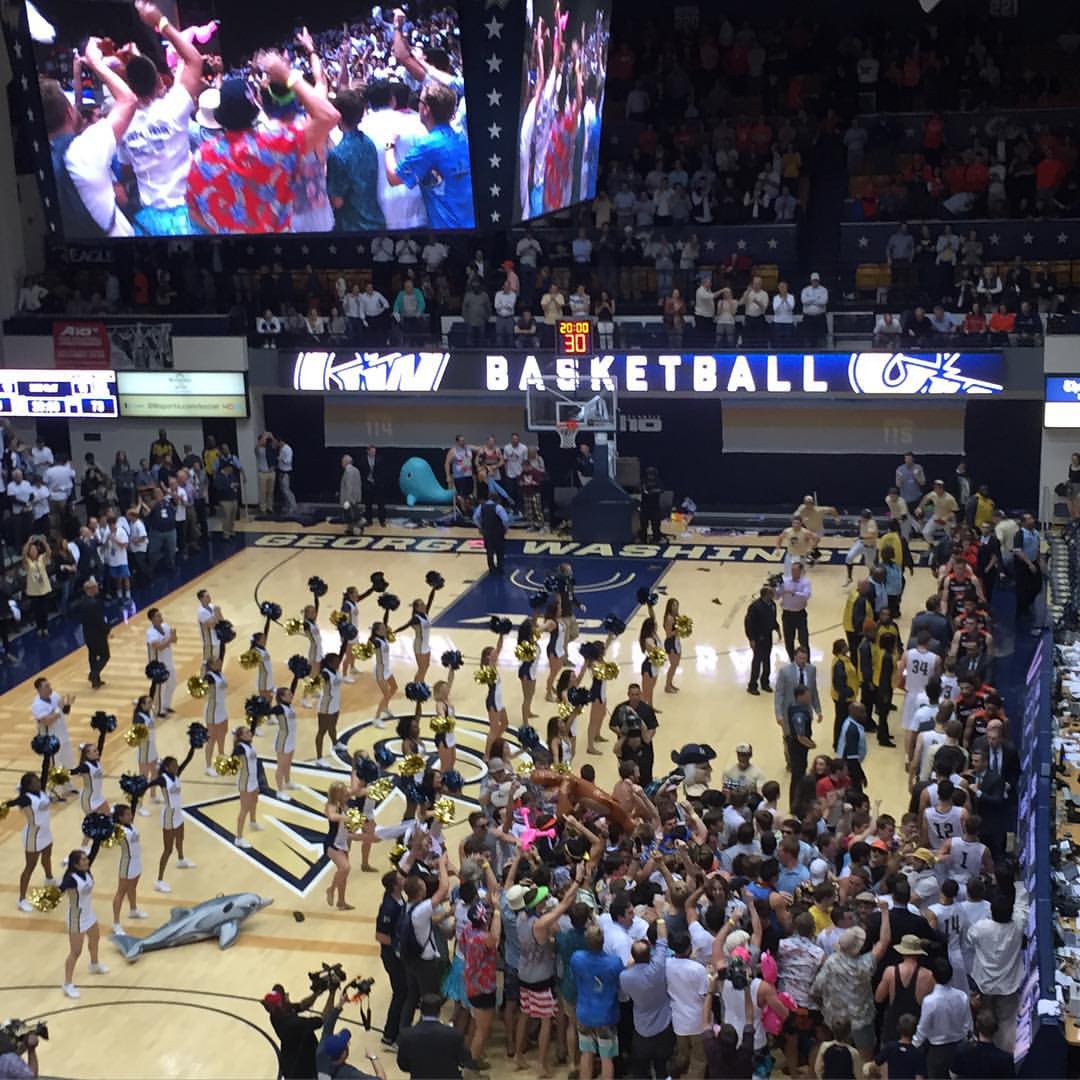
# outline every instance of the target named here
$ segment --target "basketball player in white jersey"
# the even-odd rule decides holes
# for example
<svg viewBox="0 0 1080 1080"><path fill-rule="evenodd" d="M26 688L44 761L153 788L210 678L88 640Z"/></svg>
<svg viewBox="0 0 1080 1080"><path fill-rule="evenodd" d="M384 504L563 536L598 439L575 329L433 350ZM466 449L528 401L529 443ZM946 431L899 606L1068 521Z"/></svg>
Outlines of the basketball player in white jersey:
<svg viewBox="0 0 1080 1080"><path fill-rule="evenodd" d="M214 627L223 619L219 607L213 604L208 590L202 589L197 594L199 605L197 612L197 618L202 646L202 659L204 663L215 653Z"/></svg>
<svg viewBox="0 0 1080 1080"><path fill-rule="evenodd" d="M940 901L928 905L928 910L933 914L935 929L946 937L949 962L953 970L953 978L948 985L968 993L967 969L963 951L963 940L968 928L965 910L962 904L957 902L961 887L955 879L947 879L942 884Z"/></svg>
<svg viewBox="0 0 1080 1080"><path fill-rule="evenodd" d="M949 879L956 881L959 887L959 900L967 900L966 886L972 877L980 875L989 876L993 871L993 859L986 845L977 840L983 822L979 816L972 814L965 818L962 837L953 837L944 844L940 853L937 869L943 881Z"/></svg>
<svg viewBox="0 0 1080 1080"><path fill-rule="evenodd" d="M946 841L963 834L963 824L966 813L964 808L953 805L952 798L954 787L950 780L942 780L937 786L936 801L924 810L922 821L923 840L926 847L936 855L940 852Z"/></svg>
<svg viewBox="0 0 1080 1080"><path fill-rule="evenodd" d="M793 561L804 560L811 550L815 548L819 540L818 535L805 528L802 519L798 516L793 516L791 525L779 534L775 547L775 553L784 552L784 567L785 573L790 574Z"/></svg>
<svg viewBox="0 0 1080 1080"><path fill-rule="evenodd" d="M901 684L906 691L901 723L904 734L905 762L910 763L917 733L919 729L916 714L921 703L920 696L925 694L927 682L939 672L940 658L929 649L930 636L927 631L921 631L917 636L915 648L909 649L904 653L901 665Z"/></svg>

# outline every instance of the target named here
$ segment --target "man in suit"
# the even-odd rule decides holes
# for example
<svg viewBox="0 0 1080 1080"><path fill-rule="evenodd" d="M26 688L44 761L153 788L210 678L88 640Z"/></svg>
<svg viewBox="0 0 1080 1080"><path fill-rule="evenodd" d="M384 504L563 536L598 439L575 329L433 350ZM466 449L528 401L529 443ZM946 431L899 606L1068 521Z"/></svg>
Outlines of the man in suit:
<svg viewBox="0 0 1080 1080"><path fill-rule="evenodd" d="M463 1068L474 1069L476 1066L468 1051L462 1034L453 1027L442 1023L438 1018L443 999L438 994L424 994L420 1000L420 1022L399 1032L397 1059L399 1069L416 1080L460 1080Z"/></svg>
<svg viewBox="0 0 1080 1080"><path fill-rule="evenodd" d="M989 720L985 735L973 740L972 749L983 752L987 759L987 768L991 771L999 773L1005 783L1007 797L1010 801L1015 799L1021 768L1019 754L1014 744L1005 737L1004 726L1000 719Z"/></svg>
<svg viewBox="0 0 1080 1080"><path fill-rule="evenodd" d="M941 933L931 927L927 919L910 909L911 893L909 881L902 872L884 878L882 890L893 899L888 914L891 933L899 936L892 938L893 945L886 952L878 968L879 972L892 965L900 963L903 958L893 946L900 943L905 935L914 935L926 942L926 948L929 956L944 955L945 940ZM880 936L882 912L876 910L870 916L865 926L867 947L873 948Z"/></svg>
<svg viewBox="0 0 1080 1080"><path fill-rule="evenodd" d="M491 574L502 575L506 533L509 527L509 516L494 494L490 492L488 496L474 511L473 522L480 530L484 541L488 572Z"/></svg>
<svg viewBox="0 0 1080 1080"><path fill-rule="evenodd" d="M101 678L101 673L109 661L110 653L108 641L109 627L99 586L95 578L90 577L83 584L83 595L71 606L81 625L88 656L89 672L88 678L93 689L98 689L106 684Z"/></svg>
<svg viewBox="0 0 1080 1080"><path fill-rule="evenodd" d="M924 611L917 614L912 620L908 646L914 647L920 633L924 630L930 634L930 650L942 657L946 654L952 639L952 633L948 621L940 610L940 596L935 594L927 599Z"/></svg>
<svg viewBox="0 0 1080 1080"><path fill-rule="evenodd" d="M1006 837L1009 827L1009 810L1006 785L1001 773L989 769L986 749L973 749L971 756L971 781L969 792L975 802L975 811L980 817L983 823L978 839L986 845L995 861L1005 854Z"/></svg>
<svg viewBox="0 0 1080 1080"><path fill-rule="evenodd" d="M363 483L366 522L369 526L373 524L374 510L377 504L379 524L384 527L386 522L385 489L382 472L382 460L377 458L376 447L372 445L367 447L366 455L361 463L360 470Z"/></svg>
<svg viewBox="0 0 1080 1080"><path fill-rule="evenodd" d="M758 682L761 690L770 691L771 653L774 632L779 638L780 634L773 588L767 585L761 588L759 595L748 607L744 620L744 629L753 654L749 681L747 692L753 695L759 695Z"/></svg>
<svg viewBox="0 0 1080 1080"><path fill-rule="evenodd" d="M342 508L343 518L345 525L345 535L355 535L355 523L359 515L359 505L363 495L361 474L354 464L351 455L344 455L341 462L342 472L339 488L339 503Z"/></svg>
<svg viewBox="0 0 1080 1080"><path fill-rule="evenodd" d="M777 724L782 728L786 755L787 739L789 735L788 724L788 709L794 702L796 688L807 687L810 692L810 702L815 714L815 724L821 725L822 719L821 706L816 679L816 669L809 661L809 651L800 645L795 651L793 661L781 667L777 673L774 692L774 712Z"/></svg>

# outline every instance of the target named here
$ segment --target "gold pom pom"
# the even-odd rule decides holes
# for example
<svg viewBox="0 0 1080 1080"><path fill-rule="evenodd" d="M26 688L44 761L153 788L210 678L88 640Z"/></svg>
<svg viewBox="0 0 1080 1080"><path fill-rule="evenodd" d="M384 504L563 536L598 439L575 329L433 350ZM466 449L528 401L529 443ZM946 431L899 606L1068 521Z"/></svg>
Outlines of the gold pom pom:
<svg viewBox="0 0 1080 1080"><path fill-rule="evenodd" d="M565 762L560 762L553 766L555 772L564 775L571 775L572 771L570 763Z"/></svg>
<svg viewBox="0 0 1080 1080"><path fill-rule="evenodd" d="M377 803L381 802L391 794L394 789L394 780L390 777L382 777L367 786L366 793L366 797Z"/></svg>
<svg viewBox="0 0 1080 1080"><path fill-rule="evenodd" d="M391 644L395 643L397 639L396 634L390 627L386 627L385 640Z"/></svg>
<svg viewBox="0 0 1080 1080"><path fill-rule="evenodd" d="M353 807L348 809L345 814L345 823L347 830L351 833L358 833L363 829L367 822L367 817L357 808Z"/></svg>
<svg viewBox="0 0 1080 1080"><path fill-rule="evenodd" d="M407 850L404 844L398 842L392 846L389 852L389 856L392 866L396 868L402 857L406 854Z"/></svg>
<svg viewBox="0 0 1080 1080"><path fill-rule="evenodd" d="M662 647L656 646L647 650L647 658L654 669L657 669L665 664L668 656Z"/></svg>
<svg viewBox="0 0 1080 1080"><path fill-rule="evenodd" d="M335 610L330 613L329 619L330 623L336 628L337 628L349 621L349 614L339 610Z"/></svg>
<svg viewBox="0 0 1080 1080"><path fill-rule="evenodd" d="M59 903L62 895L60 889L54 885L32 887L27 894L27 900L36 911L43 913L47 913L55 910Z"/></svg>
<svg viewBox="0 0 1080 1080"><path fill-rule="evenodd" d="M446 826L452 823L456 815L456 803L449 797L443 796L436 800L433 807L433 814L439 820L442 825Z"/></svg>
<svg viewBox="0 0 1080 1080"><path fill-rule="evenodd" d="M235 756L218 755L213 762L213 767L216 773L220 776L234 776L238 774L240 766L240 759Z"/></svg>
<svg viewBox="0 0 1080 1080"><path fill-rule="evenodd" d="M497 673L495 668L488 665L483 665L474 672L474 680L479 684L487 686L493 686L497 680Z"/></svg>
<svg viewBox="0 0 1080 1080"><path fill-rule="evenodd" d="M300 618L292 617L285 620L283 624L286 634L290 636L298 636L304 632L304 627L303 622Z"/></svg>
<svg viewBox="0 0 1080 1080"><path fill-rule="evenodd" d="M558 705L557 712L560 719L568 719L574 716L577 711L576 707L567 702L562 702Z"/></svg>
<svg viewBox="0 0 1080 1080"><path fill-rule="evenodd" d="M120 844L123 837L123 827L120 825L115 825L112 832L109 837L104 840L102 846L106 848L113 848Z"/></svg>
<svg viewBox="0 0 1080 1080"><path fill-rule="evenodd" d="M426 761L422 754L413 753L405 756L401 762L399 768L401 774L405 776L414 776L422 772L426 767Z"/></svg>
<svg viewBox="0 0 1080 1080"><path fill-rule="evenodd" d="M592 666L591 671L594 678L603 681L609 681L618 677L619 671L619 665L610 661L600 661Z"/></svg>
<svg viewBox="0 0 1080 1080"><path fill-rule="evenodd" d="M351 646L351 652L354 659L359 660L370 660L374 654L375 650L374 644L369 640L366 641L356 642Z"/></svg>
<svg viewBox="0 0 1080 1080"><path fill-rule="evenodd" d="M259 666L261 659L257 651L253 648L247 650L240 654L239 659L239 663L244 670L252 670Z"/></svg>
<svg viewBox="0 0 1080 1080"><path fill-rule="evenodd" d="M5 802L0 803L0 821L4 820L8 815L11 809L9 805Z"/></svg>
<svg viewBox="0 0 1080 1080"><path fill-rule="evenodd" d="M679 614L674 621L674 627L675 635L680 638L685 638L691 636L693 632L693 621L691 617Z"/></svg>
<svg viewBox="0 0 1080 1080"><path fill-rule="evenodd" d="M527 663L533 662L539 654L539 649L535 641L523 641L516 646L514 652L517 659L522 662Z"/></svg>
<svg viewBox="0 0 1080 1080"><path fill-rule="evenodd" d="M70 773L66 768L54 766L49 769L47 780L47 786L53 789L67 785L70 781Z"/></svg>
<svg viewBox="0 0 1080 1080"><path fill-rule="evenodd" d="M324 686L323 678L319 675L314 675L302 680L303 696L307 697L313 694L320 694Z"/></svg>
<svg viewBox="0 0 1080 1080"><path fill-rule="evenodd" d="M125 742L130 747L137 747L143 745L149 739L149 730L147 725L136 723L124 735Z"/></svg>
<svg viewBox="0 0 1080 1080"><path fill-rule="evenodd" d="M431 729L434 734L445 734L455 730L455 717L448 715L444 716L436 716L431 718Z"/></svg>
<svg viewBox="0 0 1080 1080"><path fill-rule="evenodd" d="M189 678L187 682L187 689L192 698L199 699L203 698L207 695L209 688L209 680L202 676L196 675Z"/></svg>

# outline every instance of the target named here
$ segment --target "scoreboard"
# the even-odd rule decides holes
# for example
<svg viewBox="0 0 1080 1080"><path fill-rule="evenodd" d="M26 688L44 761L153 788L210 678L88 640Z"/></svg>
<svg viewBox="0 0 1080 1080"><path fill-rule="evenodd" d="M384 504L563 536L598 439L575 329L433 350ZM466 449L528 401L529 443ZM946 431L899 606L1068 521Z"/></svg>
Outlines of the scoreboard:
<svg viewBox="0 0 1080 1080"><path fill-rule="evenodd" d="M0 417L18 417L115 418L118 414L116 375L113 371L102 370L7 369L0 369Z"/></svg>
<svg viewBox="0 0 1080 1080"><path fill-rule="evenodd" d="M592 351L592 323L587 319L559 319L556 326L556 336L558 355L572 357L589 355Z"/></svg>

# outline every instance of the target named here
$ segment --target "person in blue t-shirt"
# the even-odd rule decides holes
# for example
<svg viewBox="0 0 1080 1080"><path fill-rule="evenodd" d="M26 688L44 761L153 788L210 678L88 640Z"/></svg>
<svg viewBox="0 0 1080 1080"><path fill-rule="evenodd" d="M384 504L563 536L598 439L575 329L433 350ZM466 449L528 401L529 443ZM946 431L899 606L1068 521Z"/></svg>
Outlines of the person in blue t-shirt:
<svg viewBox="0 0 1080 1080"><path fill-rule="evenodd" d="M466 134L450 127L457 105L457 95L451 87L437 82L427 82L421 94L418 114L428 131L427 137L421 140L399 161L395 150L396 140L385 144L385 166L388 183L392 186L420 187L431 229L474 229L475 223L468 141Z"/></svg>
<svg viewBox="0 0 1080 1080"><path fill-rule="evenodd" d="M610 1080L614 1075L614 1061L618 1053L618 1026L620 1011L618 998L619 976L624 966L620 958L603 951L604 937L602 929L594 924L585 930L585 949L574 953L570 961L577 989L576 1011L579 1049L581 1056L579 1076L591 1077L594 1056L600 1058L602 1080Z"/></svg>

